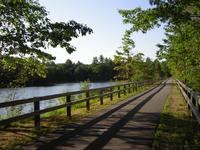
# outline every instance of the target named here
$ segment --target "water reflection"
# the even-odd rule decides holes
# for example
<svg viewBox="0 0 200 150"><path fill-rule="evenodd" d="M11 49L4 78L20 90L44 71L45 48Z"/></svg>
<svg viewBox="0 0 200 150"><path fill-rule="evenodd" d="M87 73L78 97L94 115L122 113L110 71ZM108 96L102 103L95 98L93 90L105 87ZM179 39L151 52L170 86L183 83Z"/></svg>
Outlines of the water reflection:
<svg viewBox="0 0 200 150"><path fill-rule="evenodd" d="M62 84L58 84L53 86L37 87L14 88L6 88L0 89L0 104L1 102L12 101L22 99L49 95L62 93L67 92L75 91L80 90L80 83L64 83ZM26 113L34 111L33 110L33 103L28 103L30 104L25 104L13 107L3 108L0 109L0 119L4 119L7 118ZM40 102L40 109L43 109L58 105L64 103L65 99L60 98L58 99L53 99ZM96 88L110 86L116 84L113 82L102 82L100 83L90 83L90 88ZM78 97L77 95L76 98Z"/></svg>

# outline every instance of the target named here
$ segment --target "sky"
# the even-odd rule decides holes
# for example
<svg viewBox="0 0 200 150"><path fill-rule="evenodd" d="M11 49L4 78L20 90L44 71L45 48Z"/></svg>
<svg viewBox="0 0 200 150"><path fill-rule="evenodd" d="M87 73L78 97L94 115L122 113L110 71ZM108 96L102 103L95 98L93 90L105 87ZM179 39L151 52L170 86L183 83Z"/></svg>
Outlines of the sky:
<svg viewBox="0 0 200 150"><path fill-rule="evenodd" d="M49 17L52 22L67 22L70 20L74 20L79 23L85 24L89 27L93 29L93 34L73 39L70 43L76 47L76 51L71 54L68 54L65 49L59 48L61 47L47 49L46 51L56 57L55 63L64 63L68 58L75 62L79 61L83 63L90 64L92 61L93 57L101 55L108 57L113 59L113 57L116 51L121 45L121 39L123 35L125 30L131 26L123 24L122 18L118 12L119 9L132 9L136 7L148 8L150 6L148 2L150 0L39 0L40 4L45 7L49 13ZM160 28L151 30L145 34L140 33L134 33L132 37L135 42L135 48L133 51L134 54L141 52L144 53L145 57L149 57L155 60L157 49L156 44L161 43L164 37L164 30L162 26Z"/></svg>

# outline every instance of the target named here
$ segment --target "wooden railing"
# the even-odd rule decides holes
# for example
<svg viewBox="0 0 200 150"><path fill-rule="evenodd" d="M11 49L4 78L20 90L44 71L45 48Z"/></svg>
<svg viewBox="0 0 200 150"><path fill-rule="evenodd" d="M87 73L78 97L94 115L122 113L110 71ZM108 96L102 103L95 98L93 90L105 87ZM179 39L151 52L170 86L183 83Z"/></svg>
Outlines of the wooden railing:
<svg viewBox="0 0 200 150"><path fill-rule="evenodd" d="M104 101L104 97L106 96L110 97L110 100L113 100L113 94L117 93L118 99L119 97L120 99L122 92L125 96L127 92L130 93L137 90L138 87L141 87L145 85L149 85L152 84L152 81L145 81L141 82L133 82L122 84L105 87L92 89L86 90L77 91L64 93L52 95L31 98L0 103L0 109L2 108L11 107L24 104L32 103L34 107L32 108L34 108L33 112L27 113L6 119L2 120L0 120L0 125L7 125L13 122L19 121L27 118L34 117L34 123L35 127L39 129L40 127L40 115L49 112L66 107L67 117L70 118L72 117L71 110L72 105L85 102L86 104L86 108L89 112L90 108L90 100L99 98L100 104L102 105ZM56 98L60 98L62 97L66 97L66 102L67 103L56 106L48 108L42 109L41 111L40 106L40 102ZM78 94L82 94L85 93L85 98L83 99L73 100L72 102L71 97L74 95ZM98 94L94 95L94 92Z"/></svg>
<svg viewBox="0 0 200 150"><path fill-rule="evenodd" d="M180 81L178 80L177 79L177 83L180 89L182 94L188 105L188 109L191 110L192 114L197 120L200 125L200 95L199 93L194 91L190 88L188 87Z"/></svg>

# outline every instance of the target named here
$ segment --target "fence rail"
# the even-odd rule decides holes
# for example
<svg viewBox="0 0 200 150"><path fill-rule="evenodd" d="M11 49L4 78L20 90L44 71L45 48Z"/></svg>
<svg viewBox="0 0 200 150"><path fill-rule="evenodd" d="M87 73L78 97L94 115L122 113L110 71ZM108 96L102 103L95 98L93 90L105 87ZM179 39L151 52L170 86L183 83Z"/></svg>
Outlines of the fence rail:
<svg viewBox="0 0 200 150"><path fill-rule="evenodd" d="M118 98L120 98L122 93L126 96L126 93L130 93L134 91L137 91L138 87L141 87L145 85L150 85L154 82L150 81L144 81L140 82L133 82L122 84L115 85L106 87L90 89L88 90L84 90L69 92L59 94L44 96L40 97L36 97L25 99L18 100L0 103L0 109L2 108L11 107L24 104L33 103L34 108L33 112L28 113L9 118L8 119L0 120L0 125L7 125L10 123L18 121L32 117L34 117L34 124L37 129L41 128L40 127L40 115L49 112L66 107L67 117L70 118L72 117L71 108L71 106L80 103L85 102L86 104L86 108L89 112L90 108L90 100L94 99L99 98L100 103L102 106L103 102L103 98L106 96L110 97L110 100L113 100L113 94L117 93ZM53 107L47 108L41 110L40 107L40 102L43 101L52 99L56 98L60 98L61 97L65 97L66 100L65 104L58 105ZM77 99L72 101L71 98L73 95L80 94L84 93L86 98L82 99ZM95 92L99 93L97 95L93 95L90 93Z"/></svg>
<svg viewBox="0 0 200 150"><path fill-rule="evenodd" d="M190 88L185 85L185 84L178 80L177 79L177 83L184 98L188 105L188 109L192 111L192 115L196 118L199 124L200 124L200 95L199 93L194 91Z"/></svg>

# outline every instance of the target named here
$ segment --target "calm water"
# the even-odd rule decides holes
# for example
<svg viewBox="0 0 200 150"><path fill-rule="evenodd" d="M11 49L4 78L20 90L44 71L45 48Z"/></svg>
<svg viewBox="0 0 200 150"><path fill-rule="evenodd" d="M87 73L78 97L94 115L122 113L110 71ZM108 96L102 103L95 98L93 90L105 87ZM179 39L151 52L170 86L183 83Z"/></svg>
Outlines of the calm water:
<svg viewBox="0 0 200 150"><path fill-rule="evenodd" d="M0 103L3 102L17 100L26 98L30 98L34 97L50 95L55 94L59 94L59 93L75 91L80 90L80 83L64 83L62 84L57 84L52 86L38 87L34 87L16 88L17 89L9 88L4 88L0 89ZM0 119L5 118L7 118L9 114L9 116L13 116L16 112L16 111L22 113L32 112L33 110L33 105L32 103L21 106L4 109L0 109ZM40 104L41 109L47 108L52 106L59 105L60 103L60 101L56 99L54 99L50 100L41 102L41 106ZM116 84L113 82L103 82L99 83L90 83L90 89L93 88L103 87L110 86Z"/></svg>

